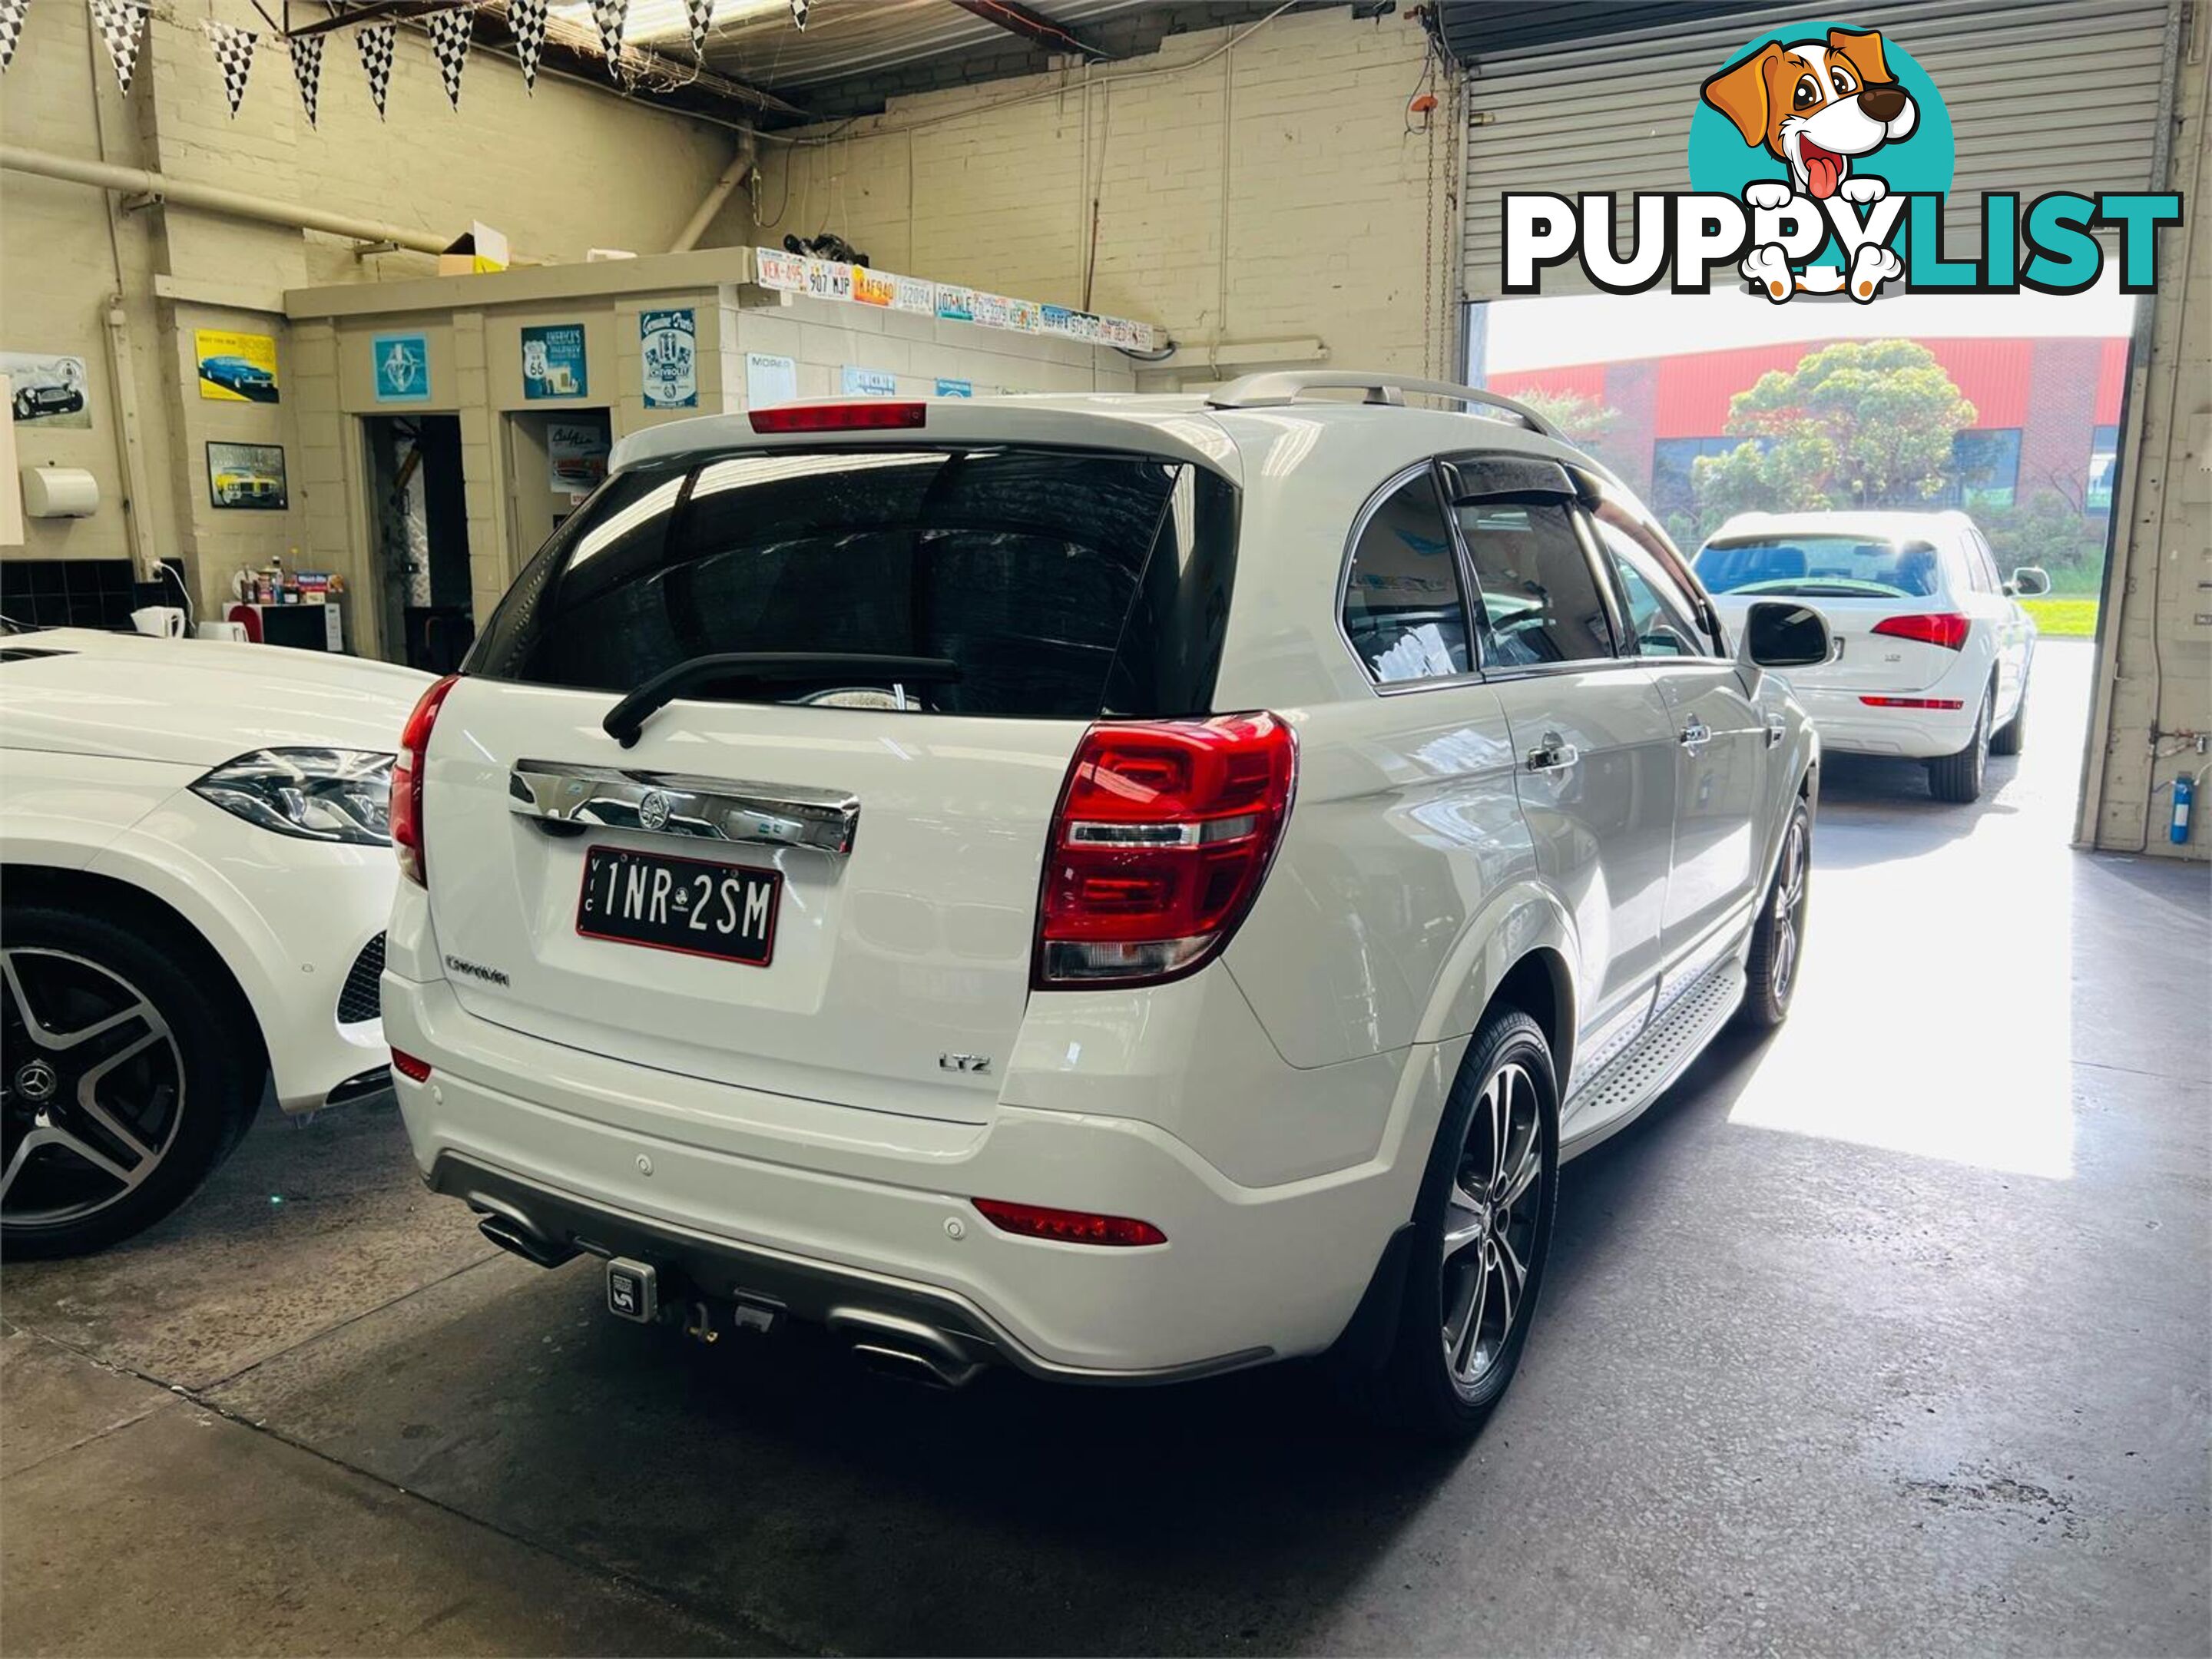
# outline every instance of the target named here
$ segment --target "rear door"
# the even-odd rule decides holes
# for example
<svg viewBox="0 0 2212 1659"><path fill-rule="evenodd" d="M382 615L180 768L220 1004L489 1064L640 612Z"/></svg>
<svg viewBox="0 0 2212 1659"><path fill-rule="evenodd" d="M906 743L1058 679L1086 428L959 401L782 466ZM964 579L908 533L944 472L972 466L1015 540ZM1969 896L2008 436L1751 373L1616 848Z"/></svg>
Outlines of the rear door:
<svg viewBox="0 0 2212 1659"><path fill-rule="evenodd" d="M1505 716L1516 761L1516 791L1545 874L1574 912L1581 961L1577 1076L1587 1079L1644 1027L1658 981L1677 793L1674 727L1650 671L1620 651L1620 618L1573 516L1572 483L1556 464L1514 457L1458 457L1443 468L1455 524L1476 587L1478 662Z"/></svg>
<svg viewBox="0 0 2212 1659"><path fill-rule="evenodd" d="M615 477L534 561L502 605L440 716L428 761L423 811L432 916L455 995L478 1018L639 1065L857 1107L967 1121L985 1119L1027 1000L1041 865L1050 819L1073 749L1100 712L1144 717L1207 713L1233 556L1233 490L1203 468L1146 456L969 446L752 453ZM623 695L675 665L737 653L643 720L635 746L623 747L602 725Z"/></svg>

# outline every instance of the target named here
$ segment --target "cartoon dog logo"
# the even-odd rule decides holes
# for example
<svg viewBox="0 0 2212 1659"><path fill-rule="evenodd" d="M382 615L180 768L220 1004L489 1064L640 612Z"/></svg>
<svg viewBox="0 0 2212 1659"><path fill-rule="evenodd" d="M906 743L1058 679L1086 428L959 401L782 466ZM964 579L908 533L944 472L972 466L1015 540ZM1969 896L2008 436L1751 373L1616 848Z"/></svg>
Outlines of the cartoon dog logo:
<svg viewBox="0 0 2212 1659"><path fill-rule="evenodd" d="M1796 194L1822 203L1832 196L1861 206L1882 200L1889 188L1881 176L1854 172L1853 162L1911 134L1918 124L1918 108L1887 68L1880 32L1830 28L1825 40L1771 41L1703 83L1702 99L1729 118L1749 146L1764 148L1787 165L1791 183L1757 180L1744 189L1745 201L1754 209L1781 209ZM1778 242L1754 247L1740 265L1743 276L1778 304L1796 293L1847 293L1862 303L1873 298L1884 282L1903 274L1903 261L1888 247L1869 243L1853 254L1849 272L1816 267L1796 275Z"/></svg>

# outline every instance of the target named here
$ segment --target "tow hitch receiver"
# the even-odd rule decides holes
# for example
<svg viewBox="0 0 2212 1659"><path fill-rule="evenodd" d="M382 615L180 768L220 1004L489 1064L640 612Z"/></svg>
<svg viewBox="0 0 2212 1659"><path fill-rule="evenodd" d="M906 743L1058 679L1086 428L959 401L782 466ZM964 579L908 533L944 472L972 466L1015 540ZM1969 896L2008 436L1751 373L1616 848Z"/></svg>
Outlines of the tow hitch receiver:
<svg viewBox="0 0 2212 1659"><path fill-rule="evenodd" d="M641 1323L652 1323L658 1316L658 1273L653 1266L625 1257L609 1258L605 1267L606 1300L609 1311L618 1317Z"/></svg>

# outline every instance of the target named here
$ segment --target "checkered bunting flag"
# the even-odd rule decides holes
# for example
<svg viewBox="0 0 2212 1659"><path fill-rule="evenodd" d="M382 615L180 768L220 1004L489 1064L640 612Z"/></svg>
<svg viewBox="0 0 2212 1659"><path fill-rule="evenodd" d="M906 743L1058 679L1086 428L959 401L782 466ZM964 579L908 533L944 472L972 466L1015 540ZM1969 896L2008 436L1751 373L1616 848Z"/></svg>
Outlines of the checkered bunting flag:
<svg viewBox="0 0 2212 1659"><path fill-rule="evenodd" d="M246 86L258 37L255 33L234 25L210 20L203 22L214 55L222 74L227 100L232 119L236 119Z"/></svg>
<svg viewBox="0 0 2212 1659"><path fill-rule="evenodd" d="M629 0L591 0L592 15L600 36L611 76L618 78L624 30Z"/></svg>
<svg viewBox="0 0 2212 1659"><path fill-rule="evenodd" d="M803 32L806 27L811 0L789 0L792 17L794 27Z"/></svg>
<svg viewBox="0 0 2212 1659"><path fill-rule="evenodd" d="M140 49L149 9L147 0L90 0L91 16L111 58L122 93L128 95Z"/></svg>
<svg viewBox="0 0 2212 1659"><path fill-rule="evenodd" d="M472 39L473 9L460 9L432 14L428 25L433 50L451 106L458 112L463 70Z"/></svg>
<svg viewBox="0 0 2212 1659"><path fill-rule="evenodd" d="M514 48L527 88L534 93L534 83L545 35L548 0L507 0L507 21L514 36Z"/></svg>
<svg viewBox="0 0 2212 1659"><path fill-rule="evenodd" d="M696 58L703 58L704 48L713 25L715 0L686 0L687 11L690 34Z"/></svg>
<svg viewBox="0 0 2212 1659"><path fill-rule="evenodd" d="M311 128L317 124L319 91L325 35L317 34L313 36L292 37L288 41L291 64L301 94L304 109Z"/></svg>
<svg viewBox="0 0 2212 1659"><path fill-rule="evenodd" d="M356 32L356 41L368 79L372 98L381 120L385 118L387 91L394 57L396 25L388 23L364 26Z"/></svg>
<svg viewBox="0 0 2212 1659"><path fill-rule="evenodd" d="M11 62L30 0L0 0L0 70L4 70Z"/></svg>

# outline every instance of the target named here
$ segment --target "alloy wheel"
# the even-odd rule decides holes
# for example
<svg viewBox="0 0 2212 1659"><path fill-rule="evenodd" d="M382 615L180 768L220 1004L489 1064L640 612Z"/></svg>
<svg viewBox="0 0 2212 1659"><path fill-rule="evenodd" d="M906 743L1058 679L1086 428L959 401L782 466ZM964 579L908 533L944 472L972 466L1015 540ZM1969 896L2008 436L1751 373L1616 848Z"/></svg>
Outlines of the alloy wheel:
<svg viewBox="0 0 2212 1659"><path fill-rule="evenodd" d="M1778 866L1772 902L1773 945L1771 982L1774 1000L1778 1005L1786 1004L1793 988L1795 968L1799 957L1808 896L1809 866L1808 838L1802 817L1790 822Z"/></svg>
<svg viewBox="0 0 2212 1659"><path fill-rule="evenodd" d="M184 1121L185 1058L167 1023L148 997L112 969L64 951L27 946L0 951L0 1215L11 1224L37 1225L74 1220L105 1210L142 1187L161 1165Z"/></svg>
<svg viewBox="0 0 2212 1659"><path fill-rule="evenodd" d="M1529 1303L1528 1283L1542 1197L1542 1108L1535 1079L1524 1065L1508 1060L1492 1073L1476 1100L1446 1206L1443 1238L1441 1338L1453 1383L1463 1395L1477 1389L1504 1357Z"/></svg>

